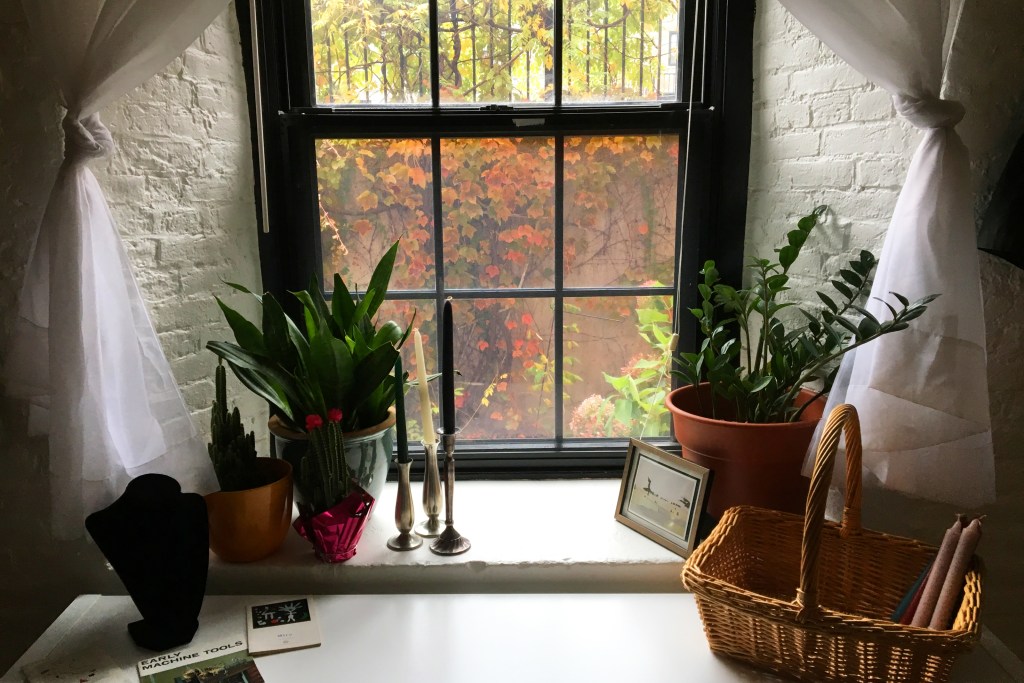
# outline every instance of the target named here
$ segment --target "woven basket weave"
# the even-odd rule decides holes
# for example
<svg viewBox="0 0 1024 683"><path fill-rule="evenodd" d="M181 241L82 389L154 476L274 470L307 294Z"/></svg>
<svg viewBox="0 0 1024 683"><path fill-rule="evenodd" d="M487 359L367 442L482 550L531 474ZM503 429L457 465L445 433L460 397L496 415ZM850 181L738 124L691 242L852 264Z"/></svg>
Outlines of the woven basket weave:
<svg viewBox="0 0 1024 683"><path fill-rule="evenodd" d="M854 407L841 404L830 415L819 445L804 517L740 505L728 510L712 533L687 560L682 573L683 583L694 593L711 650L777 673L804 681L911 682L947 682L956 655L970 648L979 637L978 614L981 596L981 562L974 556L964 587L964 597L951 630L932 630L895 624L889 617L935 553L937 548L911 540L860 528L861 486L861 452L859 422ZM836 450L845 428L847 467L846 503L842 526L823 519Z"/></svg>

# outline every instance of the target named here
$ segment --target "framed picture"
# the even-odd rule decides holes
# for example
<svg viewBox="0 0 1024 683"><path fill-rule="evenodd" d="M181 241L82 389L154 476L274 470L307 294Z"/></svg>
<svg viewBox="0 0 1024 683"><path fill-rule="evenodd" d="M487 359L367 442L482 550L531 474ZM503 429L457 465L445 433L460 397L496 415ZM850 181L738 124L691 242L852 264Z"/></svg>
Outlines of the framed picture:
<svg viewBox="0 0 1024 683"><path fill-rule="evenodd" d="M683 557L688 556L696 546L700 521L705 507L712 476L711 471L694 463L635 439L631 439L626 459L615 516L618 521Z"/></svg>

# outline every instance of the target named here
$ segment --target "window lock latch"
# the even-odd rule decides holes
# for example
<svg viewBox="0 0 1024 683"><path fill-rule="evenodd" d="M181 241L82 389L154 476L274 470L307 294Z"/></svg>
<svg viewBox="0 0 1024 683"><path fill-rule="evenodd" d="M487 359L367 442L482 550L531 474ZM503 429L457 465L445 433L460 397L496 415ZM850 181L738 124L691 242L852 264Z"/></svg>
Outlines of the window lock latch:
<svg viewBox="0 0 1024 683"><path fill-rule="evenodd" d="M514 111L514 107L510 105L500 104L488 104L481 108L482 111L495 112L509 112Z"/></svg>

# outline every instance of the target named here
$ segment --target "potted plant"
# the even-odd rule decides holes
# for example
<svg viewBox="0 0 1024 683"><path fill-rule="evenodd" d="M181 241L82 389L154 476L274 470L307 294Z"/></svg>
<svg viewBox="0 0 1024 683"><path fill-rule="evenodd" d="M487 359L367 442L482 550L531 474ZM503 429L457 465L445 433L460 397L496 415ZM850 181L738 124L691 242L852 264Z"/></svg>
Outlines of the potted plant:
<svg viewBox="0 0 1024 683"><path fill-rule="evenodd" d="M812 310L781 299L790 281L789 271L814 227L819 224L828 207L818 206L787 233L787 244L776 250L776 260L754 258L749 262L750 286L739 290L721 282L714 261L707 261L702 271L703 282L698 285L702 303L689 311L698 319L703 339L697 352L679 354L674 374L687 383L666 396L666 404L673 416L673 429L685 457L715 471L708 509L716 517L733 505L748 504L801 513L806 497L808 480L800 474L803 459L824 406L824 395L832 386L842 355L882 336L908 328L911 321L924 313L934 294L912 302L899 293L891 293L895 303L884 302L892 317L881 321L859 304L868 291L877 260L865 249L830 282L836 293L815 292L824 306ZM816 390L806 387L816 381Z"/></svg>
<svg viewBox="0 0 1024 683"><path fill-rule="evenodd" d="M384 485L394 441L395 360L411 329L389 320L378 326L373 320L386 295L398 247L396 241L376 265L364 295L354 297L340 276L335 273L333 295L329 306L314 278L307 290L293 293L303 308L303 326L299 326L286 315L279 302L269 293L259 297L263 319L260 328L218 300L237 342L210 342L206 347L226 361L243 384L270 403L274 412L269 425L284 459L292 463L300 516L295 528L313 543L319 558L338 562L353 556L360 533ZM248 293L245 287L231 285Z"/></svg>
<svg viewBox="0 0 1024 683"><path fill-rule="evenodd" d="M223 364L218 364L215 375L216 390L211 415L211 437L208 450L221 490L205 496L208 513L210 548L223 560L231 562L248 562L264 558L277 550L285 539L292 515L292 467L287 461L257 456L254 432L245 433L238 408L228 411L226 392L226 372Z"/></svg>

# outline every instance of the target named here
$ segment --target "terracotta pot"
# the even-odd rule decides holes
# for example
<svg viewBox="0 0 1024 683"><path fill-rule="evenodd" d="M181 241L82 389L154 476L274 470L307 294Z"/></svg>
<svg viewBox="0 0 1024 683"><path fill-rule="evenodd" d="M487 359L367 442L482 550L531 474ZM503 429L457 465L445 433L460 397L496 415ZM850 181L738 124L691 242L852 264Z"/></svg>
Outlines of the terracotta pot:
<svg viewBox="0 0 1024 683"><path fill-rule="evenodd" d="M674 436L682 447L683 457L714 471L707 511L717 518L728 508L738 505L749 505L802 514L810 481L800 473L806 452L825 405L823 396L806 408L797 422L765 424L742 423L704 417L701 406L710 406L711 386L704 382L697 389L688 385L675 390L666 396L666 405L672 414ZM795 403L800 406L816 393L803 388ZM716 404L716 413L728 417L728 405Z"/></svg>
<svg viewBox="0 0 1024 683"><path fill-rule="evenodd" d="M359 485L375 499L379 498L383 490L392 456L395 437L394 427L396 420L394 407L390 407L388 416L383 422L368 428L344 434L346 460ZM274 415L268 423L277 456L291 463L296 472L309 447L307 434L288 429L278 417ZM296 488L295 499L300 505L307 502L301 490Z"/></svg>
<svg viewBox="0 0 1024 683"><path fill-rule="evenodd" d="M258 458L256 462L271 483L257 488L231 492L215 492L205 496L209 519L209 544L214 553L223 560L230 562L251 562L271 555L281 546L289 528L292 516L292 467L287 461L269 458Z"/></svg>

